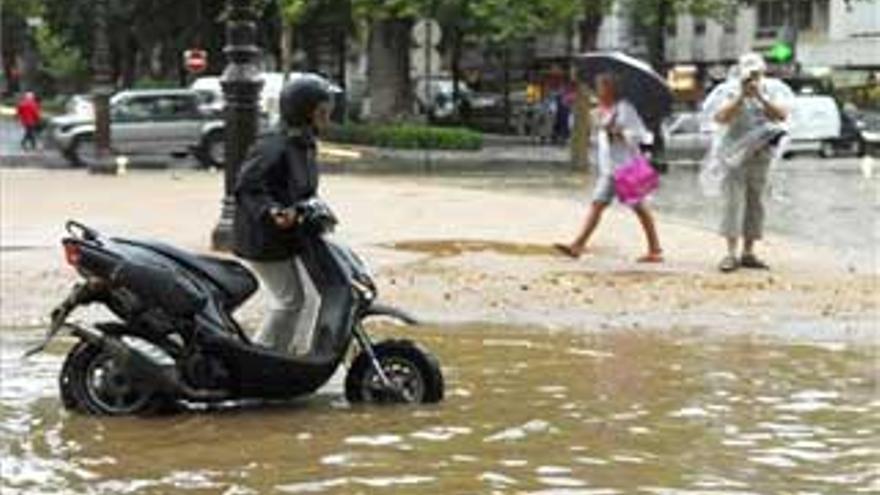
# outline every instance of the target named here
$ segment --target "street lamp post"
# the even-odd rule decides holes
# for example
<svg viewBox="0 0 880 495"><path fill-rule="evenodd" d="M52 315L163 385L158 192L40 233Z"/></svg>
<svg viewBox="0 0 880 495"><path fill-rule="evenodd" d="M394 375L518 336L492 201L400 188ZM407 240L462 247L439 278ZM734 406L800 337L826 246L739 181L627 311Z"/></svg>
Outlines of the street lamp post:
<svg viewBox="0 0 880 495"><path fill-rule="evenodd" d="M232 225L235 207L233 188L237 174L249 148L255 140L258 123L258 96L263 83L259 74L258 62L260 51L256 44L256 32L255 15L251 0L228 0L227 6L226 45L224 49L228 62L221 79L221 83L226 103L225 118L225 143L224 194L220 219L212 234L212 247L216 250L230 250L232 243Z"/></svg>
<svg viewBox="0 0 880 495"><path fill-rule="evenodd" d="M94 142L95 150L95 159L90 161L88 165L90 172L106 172L110 166L110 145L111 141L109 100L113 90L113 84L110 63L110 51L107 36L107 0L96 0L94 4L94 46L92 63L93 67L93 101L95 124Z"/></svg>

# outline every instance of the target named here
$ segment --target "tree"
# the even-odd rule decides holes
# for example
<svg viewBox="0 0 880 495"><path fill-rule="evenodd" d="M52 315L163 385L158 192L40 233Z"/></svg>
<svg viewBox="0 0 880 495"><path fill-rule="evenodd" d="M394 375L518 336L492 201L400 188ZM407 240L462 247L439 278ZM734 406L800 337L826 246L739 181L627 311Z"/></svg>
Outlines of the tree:
<svg viewBox="0 0 880 495"><path fill-rule="evenodd" d="M411 32L415 19L429 11L434 4L434 0L352 0L354 17L365 19L368 31L367 49L368 57L368 90L371 118L380 121L389 121L412 114L413 104L412 85L410 79L410 64Z"/></svg>
<svg viewBox="0 0 880 495"><path fill-rule="evenodd" d="M578 4L569 0L451 0L440 4L437 10L438 18L448 42L444 43L451 52L454 100L459 101L458 88L458 81L460 77L460 60L464 47L469 43L481 44L501 54L504 75L505 111L507 121L510 115L509 82L511 46L520 43L524 43L540 34L558 31L559 26L569 26L579 11Z"/></svg>
<svg viewBox="0 0 880 495"><path fill-rule="evenodd" d="M4 77L7 84L4 93L11 94L19 91L19 80L23 78L26 80L34 78L32 74L22 74L23 68L19 66L19 58L33 57L34 37L27 23L27 19L40 15L41 7L39 0L17 0L11 3L0 1L0 11L2 11L2 24L0 24L0 42L2 42L2 51L1 55ZM36 64L26 62L26 69L34 68Z"/></svg>

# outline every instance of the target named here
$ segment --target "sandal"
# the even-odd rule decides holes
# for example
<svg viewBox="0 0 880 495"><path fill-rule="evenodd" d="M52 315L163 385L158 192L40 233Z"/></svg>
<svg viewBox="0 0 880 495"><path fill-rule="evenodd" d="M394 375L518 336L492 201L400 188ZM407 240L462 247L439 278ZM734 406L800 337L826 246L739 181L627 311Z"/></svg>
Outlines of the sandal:
<svg viewBox="0 0 880 495"><path fill-rule="evenodd" d="M719 264L719 270L724 273L729 273L734 271L739 268L739 261L733 256L729 255L724 257Z"/></svg>
<svg viewBox="0 0 880 495"><path fill-rule="evenodd" d="M557 243L552 245L554 249L555 249L564 255L573 259L577 259L581 256L583 251L578 251L574 250L571 246L565 244Z"/></svg>
<svg viewBox="0 0 880 495"><path fill-rule="evenodd" d="M765 262L761 260L753 254L744 254L740 260L740 265L744 268L762 270L768 270L771 268Z"/></svg>
<svg viewBox="0 0 880 495"><path fill-rule="evenodd" d="M660 263L664 262L664 259L662 251L653 252L643 256L637 259L637 263Z"/></svg>

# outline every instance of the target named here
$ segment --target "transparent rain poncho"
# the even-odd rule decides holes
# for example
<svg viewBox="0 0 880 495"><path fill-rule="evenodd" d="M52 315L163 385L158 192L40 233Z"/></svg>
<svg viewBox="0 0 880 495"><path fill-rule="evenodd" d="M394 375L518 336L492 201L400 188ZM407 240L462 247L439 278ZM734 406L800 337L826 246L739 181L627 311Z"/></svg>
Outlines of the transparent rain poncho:
<svg viewBox="0 0 880 495"><path fill-rule="evenodd" d="M784 152L787 142L788 121L774 122L767 117L757 102L749 100L745 102L740 114L730 124L720 124L715 119L716 114L724 104L739 97L742 83L738 77L732 77L712 90L703 102L702 109L703 125L709 126L713 131L712 144L701 166L700 181L704 194L711 196L719 196L722 184L730 170L740 167L746 160L761 150L768 147L773 155L771 162L771 172ZM762 78L759 91L771 102L790 111L795 95L783 81L771 78ZM771 188L778 199L782 194L781 185L777 177L771 173Z"/></svg>

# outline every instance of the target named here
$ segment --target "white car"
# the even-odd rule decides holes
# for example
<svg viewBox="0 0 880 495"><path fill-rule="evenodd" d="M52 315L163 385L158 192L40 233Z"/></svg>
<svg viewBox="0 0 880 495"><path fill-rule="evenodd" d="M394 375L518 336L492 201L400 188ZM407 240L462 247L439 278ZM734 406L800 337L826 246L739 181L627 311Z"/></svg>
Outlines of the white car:
<svg viewBox="0 0 880 495"><path fill-rule="evenodd" d="M195 79L190 85L190 89L197 92L200 98L200 107L205 113L221 115L225 107L225 100L219 76L207 76Z"/></svg>
<svg viewBox="0 0 880 495"><path fill-rule="evenodd" d="M315 73L303 72L291 72L287 73L277 72L266 72L262 74L263 82L263 86L261 90L260 104L261 112L268 117L269 125L274 125L279 121L280 115L280 94L285 84L294 81L299 78L306 77L320 77L326 81L333 97L335 105L344 105L344 90L338 85Z"/></svg>
<svg viewBox="0 0 880 495"><path fill-rule="evenodd" d="M789 123L789 142L786 154L801 152L815 152L825 156L833 156L834 152L835 142L841 139L842 131L842 122L841 113L837 103L833 97L825 95L798 95L792 105Z"/></svg>
<svg viewBox="0 0 880 495"><path fill-rule="evenodd" d="M711 128L703 123L701 114L697 112L684 112L673 115L663 123L662 128L664 140L664 149L662 153L662 161L669 162L699 162L704 158L711 144L713 132Z"/></svg>

